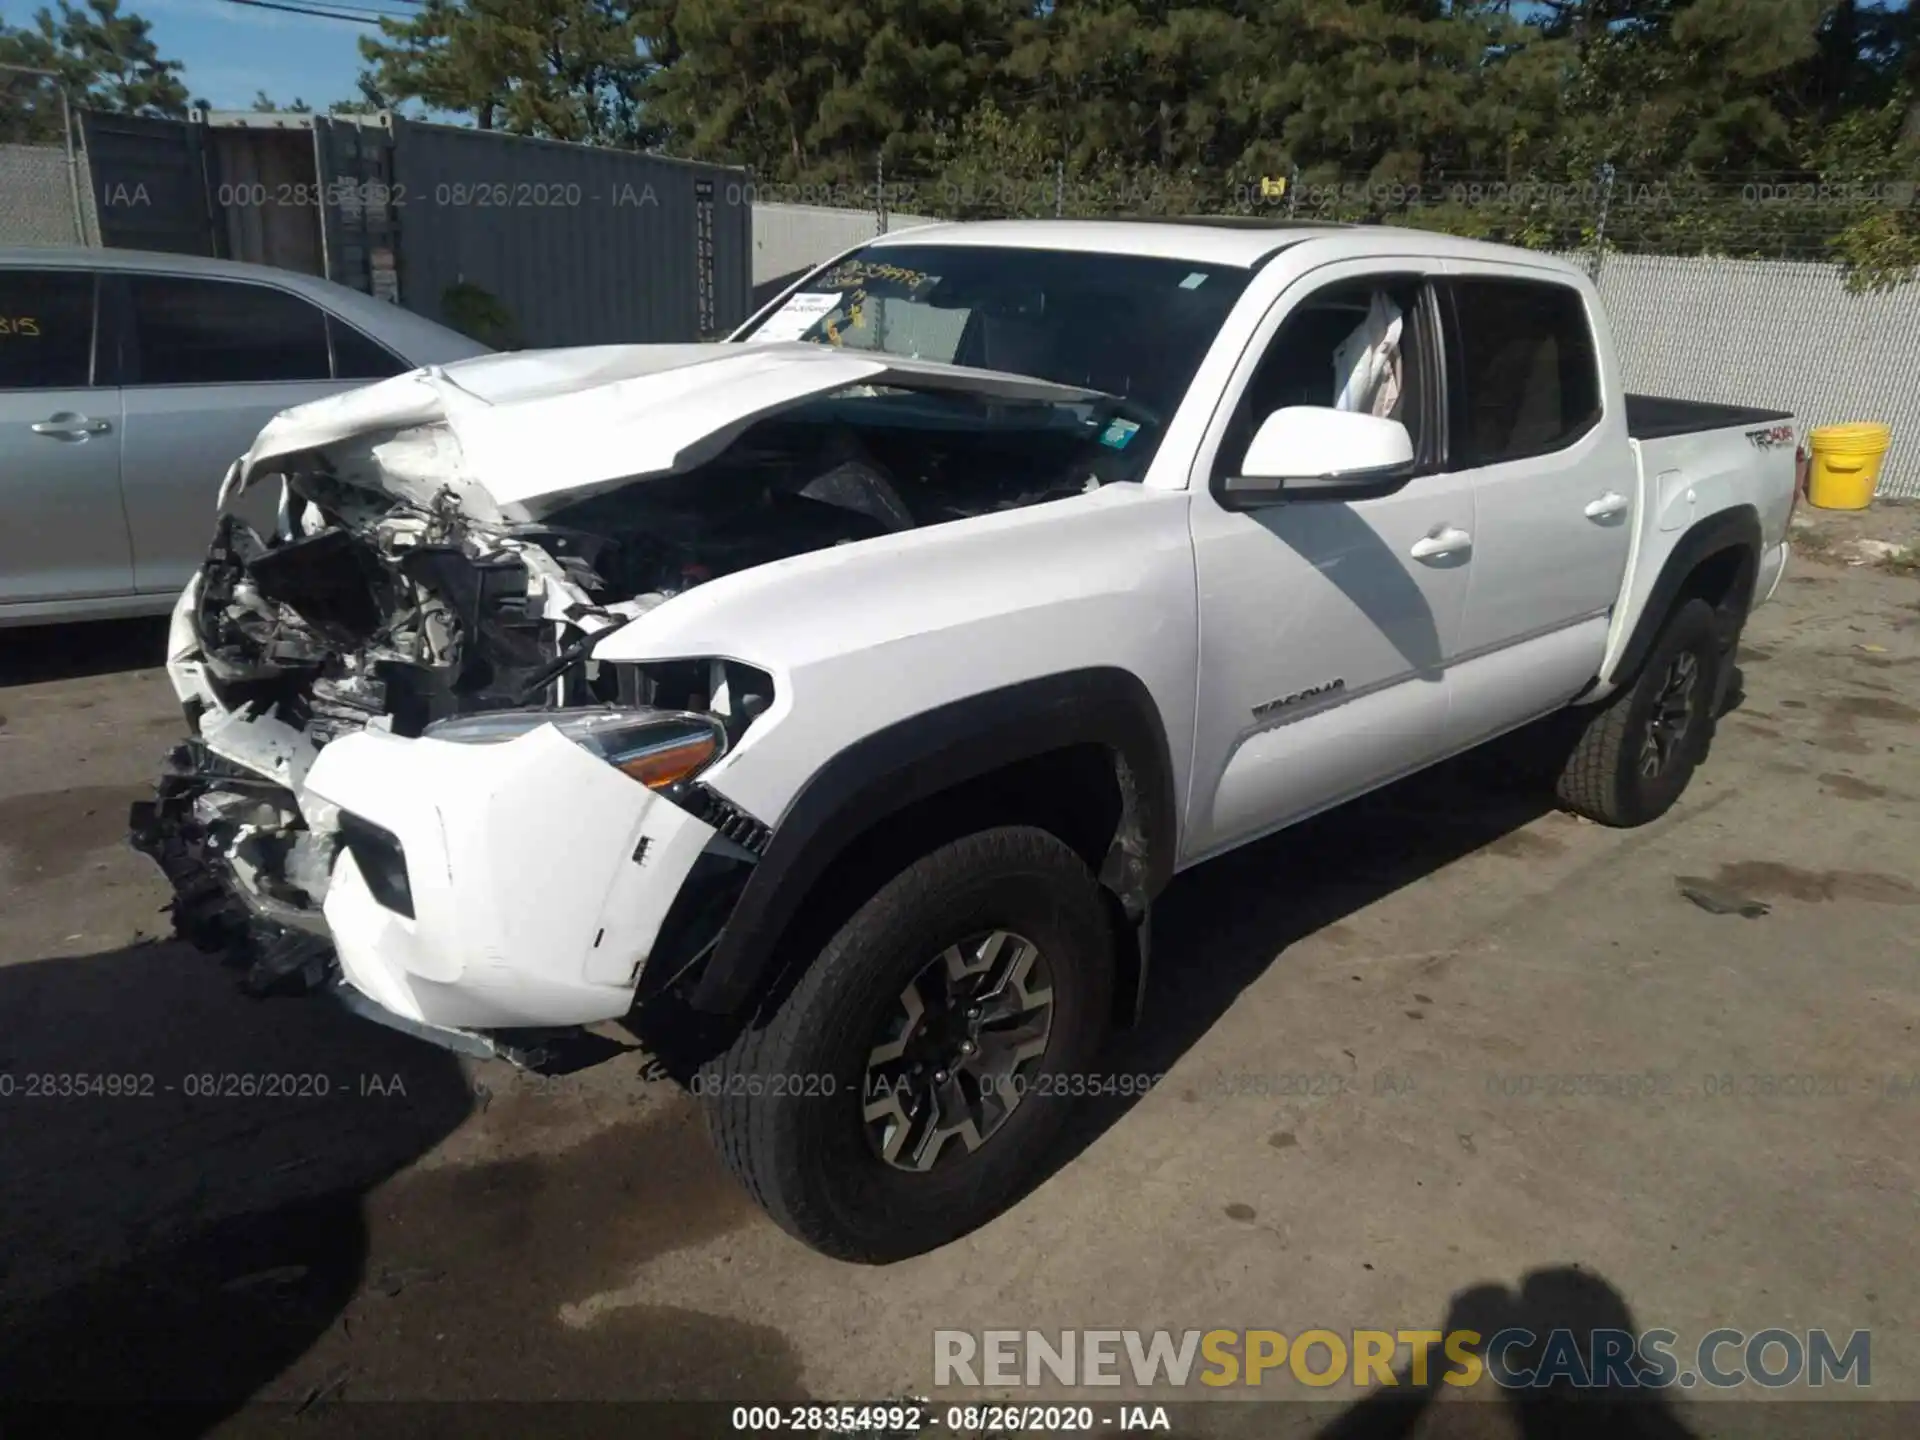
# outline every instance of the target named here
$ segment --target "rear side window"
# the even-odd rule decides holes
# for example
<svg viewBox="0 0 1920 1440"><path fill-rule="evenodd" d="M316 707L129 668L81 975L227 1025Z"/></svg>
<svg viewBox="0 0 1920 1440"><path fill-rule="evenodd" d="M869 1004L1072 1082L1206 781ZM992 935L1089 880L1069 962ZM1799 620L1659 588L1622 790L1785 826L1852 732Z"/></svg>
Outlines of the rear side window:
<svg viewBox="0 0 1920 1440"><path fill-rule="evenodd" d="M1454 381L1453 463L1462 466L1479 466L1544 454L1566 447L1597 423L1601 410L1597 363L1589 321L1579 294L1568 286L1524 280L1468 279L1452 282L1458 339Z"/></svg>
<svg viewBox="0 0 1920 1440"><path fill-rule="evenodd" d="M0 269L0 389L63 389L87 387L91 382L95 311L93 274L85 271Z"/></svg>
<svg viewBox="0 0 1920 1440"><path fill-rule="evenodd" d="M129 278L141 384L221 384L270 381L325 381L331 378L325 314L296 295L267 286L226 280L134 275Z"/></svg>
<svg viewBox="0 0 1920 1440"><path fill-rule="evenodd" d="M332 334L333 355L336 378L344 380L374 380L400 374L415 368L351 325L330 314L327 321Z"/></svg>

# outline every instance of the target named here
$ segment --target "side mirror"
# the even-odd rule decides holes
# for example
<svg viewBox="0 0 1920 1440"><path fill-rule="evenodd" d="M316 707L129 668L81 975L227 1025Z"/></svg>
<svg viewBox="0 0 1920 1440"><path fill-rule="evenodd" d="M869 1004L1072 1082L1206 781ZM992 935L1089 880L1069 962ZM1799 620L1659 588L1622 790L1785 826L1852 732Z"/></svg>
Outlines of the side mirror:
<svg viewBox="0 0 1920 1440"><path fill-rule="evenodd" d="M1361 413L1310 406L1292 406L1273 411L1261 425L1249 447L1239 475L1226 478L1222 500L1231 509L1242 509L1287 501L1328 500L1346 501L1380 497L1400 489L1414 474L1414 453L1411 435L1401 422Z"/></svg>

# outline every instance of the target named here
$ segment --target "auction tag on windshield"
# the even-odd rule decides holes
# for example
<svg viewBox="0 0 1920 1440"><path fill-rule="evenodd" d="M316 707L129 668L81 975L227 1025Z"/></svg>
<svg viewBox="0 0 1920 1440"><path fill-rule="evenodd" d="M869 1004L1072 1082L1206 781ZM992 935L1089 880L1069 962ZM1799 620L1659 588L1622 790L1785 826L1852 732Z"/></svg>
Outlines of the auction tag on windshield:
<svg viewBox="0 0 1920 1440"><path fill-rule="evenodd" d="M748 338L748 343L767 343L798 340L824 316L830 314L841 301L841 292L800 292L793 295Z"/></svg>

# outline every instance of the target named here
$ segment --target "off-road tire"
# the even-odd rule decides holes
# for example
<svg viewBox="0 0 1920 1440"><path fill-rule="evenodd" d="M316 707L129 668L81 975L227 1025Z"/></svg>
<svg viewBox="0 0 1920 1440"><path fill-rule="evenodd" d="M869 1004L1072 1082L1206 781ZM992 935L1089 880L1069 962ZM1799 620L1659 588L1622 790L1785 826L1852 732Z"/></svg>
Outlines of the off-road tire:
<svg viewBox="0 0 1920 1440"><path fill-rule="evenodd" d="M992 1220L1036 1180L1071 1107L1075 1077L1089 1073L1111 1014L1114 935L1102 893L1083 860L1060 840L1038 828L1004 827L965 836L912 863L861 905L769 1012L758 1017L695 1077L712 1137L725 1162L757 1203L788 1232L826 1255L864 1263L888 1263L936 1248ZM1054 1005L1046 1052L1021 1101L980 1147L912 1175L883 1161L868 1137L861 1094L875 1035L920 967L965 936L997 927L1028 937L1047 959Z"/></svg>
<svg viewBox="0 0 1920 1440"><path fill-rule="evenodd" d="M1721 669L1729 660L1714 609L1704 600L1692 598L1672 612L1637 677L1586 716L1556 781L1557 798L1575 813L1609 826L1630 827L1646 824L1668 811L1685 789L1695 769L1706 757L1714 731ZM1697 669L1687 727L1671 760L1652 776L1642 773L1641 759L1650 721L1678 658L1690 654Z"/></svg>

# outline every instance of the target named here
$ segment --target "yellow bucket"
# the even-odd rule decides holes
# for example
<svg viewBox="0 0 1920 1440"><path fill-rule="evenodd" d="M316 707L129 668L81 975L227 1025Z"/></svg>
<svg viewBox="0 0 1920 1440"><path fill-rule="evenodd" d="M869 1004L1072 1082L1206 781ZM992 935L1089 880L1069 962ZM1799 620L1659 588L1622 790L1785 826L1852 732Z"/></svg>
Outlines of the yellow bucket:
<svg viewBox="0 0 1920 1440"><path fill-rule="evenodd" d="M1807 489L1808 504L1819 508L1835 510L1860 510L1870 507L1884 458L1890 446L1891 430L1886 423L1864 422L1816 427L1809 434L1811 459Z"/></svg>

